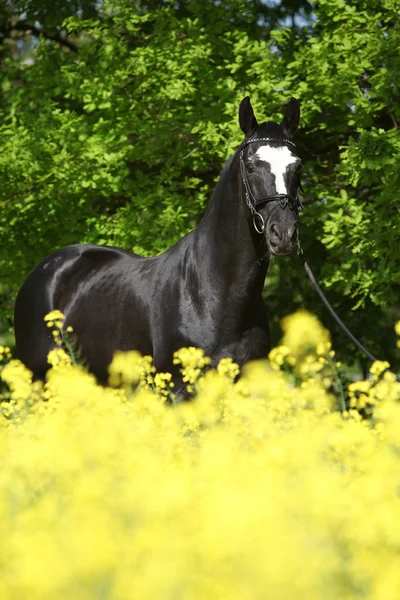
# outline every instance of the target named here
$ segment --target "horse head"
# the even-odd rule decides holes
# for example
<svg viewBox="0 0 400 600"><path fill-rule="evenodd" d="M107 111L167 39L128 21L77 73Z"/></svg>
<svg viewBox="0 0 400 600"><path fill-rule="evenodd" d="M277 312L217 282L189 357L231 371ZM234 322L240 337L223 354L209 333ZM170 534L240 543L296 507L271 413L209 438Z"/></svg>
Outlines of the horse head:
<svg viewBox="0 0 400 600"><path fill-rule="evenodd" d="M241 101L239 112L239 122L245 138L239 149L241 175L249 218L258 234L264 236L270 253L274 255L289 255L296 245L298 238L298 213L302 206L299 198L301 161L296 152L295 144L290 140L299 125L300 109L298 101L292 97L287 107L286 113L281 123L269 122L258 124L248 96Z"/></svg>

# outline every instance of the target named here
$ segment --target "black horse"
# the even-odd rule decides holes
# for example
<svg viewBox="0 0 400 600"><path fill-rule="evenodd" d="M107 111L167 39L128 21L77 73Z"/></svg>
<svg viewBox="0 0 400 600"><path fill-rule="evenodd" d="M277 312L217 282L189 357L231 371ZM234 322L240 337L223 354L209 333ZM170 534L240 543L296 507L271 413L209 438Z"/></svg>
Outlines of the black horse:
<svg viewBox="0 0 400 600"><path fill-rule="evenodd" d="M48 368L47 354L54 346L53 337L44 322L44 315L57 308L66 315L65 326L71 325L77 335L82 352L91 370L101 382L107 381L107 369L115 350L137 349L143 354L152 354L157 370L173 372L177 392L184 392L184 386L172 361L174 351L188 345L203 348L214 366L222 357L230 357L240 365L251 359L265 357L270 349L268 322L262 298L262 292L270 255L288 255L298 242L299 178L300 161L290 138L298 126L300 113L298 101L291 98L281 125L274 122L257 123L249 98L245 97L240 104L239 121L245 138L238 150L225 164L205 215L197 227L160 256L142 257L118 248L83 244L72 245L56 251L34 268L21 287L16 300L14 317L17 355L38 378L43 378Z"/></svg>

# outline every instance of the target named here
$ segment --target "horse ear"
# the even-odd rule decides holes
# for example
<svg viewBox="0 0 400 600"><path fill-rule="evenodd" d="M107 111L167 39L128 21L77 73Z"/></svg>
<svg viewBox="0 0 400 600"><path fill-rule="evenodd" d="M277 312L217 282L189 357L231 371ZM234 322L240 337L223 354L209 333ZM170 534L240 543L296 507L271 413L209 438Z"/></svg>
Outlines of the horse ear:
<svg viewBox="0 0 400 600"><path fill-rule="evenodd" d="M258 123L254 115L249 96L247 96L241 101L239 109L239 123L242 130L246 137L250 135L258 126Z"/></svg>
<svg viewBox="0 0 400 600"><path fill-rule="evenodd" d="M300 116L300 104L296 98L292 97L289 102L286 109L286 113L282 121L281 125L287 135L291 137L297 129L299 124Z"/></svg>

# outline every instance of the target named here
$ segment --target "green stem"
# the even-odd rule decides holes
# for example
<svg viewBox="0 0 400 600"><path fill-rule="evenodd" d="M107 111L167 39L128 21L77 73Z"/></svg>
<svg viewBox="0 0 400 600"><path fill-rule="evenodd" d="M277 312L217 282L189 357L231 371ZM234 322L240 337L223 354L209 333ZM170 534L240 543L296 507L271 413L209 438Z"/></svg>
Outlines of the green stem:
<svg viewBox="0 0 400 600"><path fill-rule="evenodd" d="M328 359L330 363L333 370L334 376L334 380L338 391L339 397L338 407L341 413L347 410L346 407L344 390L336 364L336 363L328 354Z"/></svg>
<svg viewBox="0 0 400 600"><path fill-rule="evenodd" d="M59 329L62 342L66 349L68 354L70 357L73 365L78 365L78 361L75 355L75 353L72 345L67 334L68 333L61 329Z"/></svg>

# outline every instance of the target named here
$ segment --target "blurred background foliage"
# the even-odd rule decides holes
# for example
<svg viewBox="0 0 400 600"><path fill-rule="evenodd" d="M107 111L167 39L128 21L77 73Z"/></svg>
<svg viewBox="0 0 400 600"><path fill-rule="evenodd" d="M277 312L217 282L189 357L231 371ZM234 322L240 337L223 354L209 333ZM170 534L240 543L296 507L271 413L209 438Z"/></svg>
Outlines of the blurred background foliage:
<svg viewBox="0 0 400 600"><path fill-rule="evenodd" d="M400 316L399 186L400 180L400 0L283 0L279 1L219 0L137 0L71 1L29 0L18 2L0 0L0 291L2 330L10 330L14 294L31 268L52 250L69 243L88 242L120 246L147 255L161 252L198 224L225 161L242 140L236 113L241 99L249 94L259 120L281 119L285 104L292 95L300 100L302 109L301 126L295 138L304 162L303 179L305 212L301 215L302 243L308 260L338 313L369 349L399 368L393 325ZM301 306L313 311L331 329L339 359L366 368L362 358L330 319L311 286L296 256L284 259L272 259L265 290L274 343L280 338L279 319Z"/></svg>

